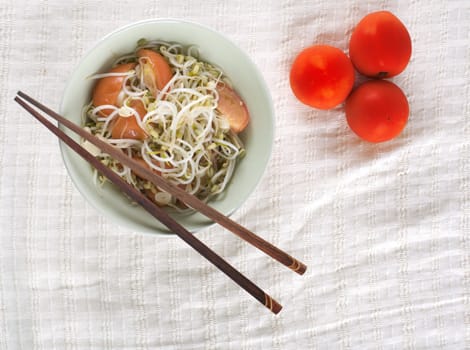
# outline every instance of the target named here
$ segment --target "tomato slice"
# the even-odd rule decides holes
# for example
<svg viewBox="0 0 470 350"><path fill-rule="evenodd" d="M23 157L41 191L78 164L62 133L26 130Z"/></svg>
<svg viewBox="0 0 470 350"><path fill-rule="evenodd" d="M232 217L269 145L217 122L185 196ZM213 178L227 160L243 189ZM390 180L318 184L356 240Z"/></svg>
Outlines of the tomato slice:
<svg viewBox="0 0 470 350"><path fill-rule="evenodd" d="M167 84L171 79L173 75L171 68L168 63L163 56L154 51L146 49L142 49L137 52L137 56L140 58L140 62L143 73L144 84L148 87L152 94L155 95L157 90L162 90Z"/></svg>
<svg viewBox="0 0 470 350"><path fill-rule="evenodd" d="M219 95L219 97L217 109L228 119L231 129L234 133L238 133L244 130L247 126L249 122L250 118L248 110L245 104L239 95L232 89L226 85L219 84L216 89Z"/></svg>
<svg viewBox="0 0 470 350"><path fill-rule="evenodd" d="M117 117L112 130L112 137L116 139L132 139L143 140L148 137L147 133L140 127L134 115L129 117ZM142 120L147 112L144 105L141 100L131 100L130 107L136 110Z"/></svg>
<svg viewBox="0 0 470 350"><path fill-rule="evenodd" d="M143 167L156 173L159 175L162 173L150 167L148 163L142 158L138 157L133 157L132 159L138 163ZM140 175L138 171L133 170L137 175L142 177L141 174Z"/></svg>
<svg viewBox="0 0 470 350"><path fill-rule="evenodd" d="M93 92L93 105L96 106L107 105L111 105L118 106L118 97L122 87L125 77L126 76L113 76L100 79L95 86ZM136 64L134 63L129 63L127 64L122 64L115 67L110 70L109 73L125 73L135 68ZM110 109L104 109L99 112L100 116L106 117L114 111Z"/></svg>
<svg viewBox="0 0 470 350"><path fill-rule="evenodd" d="M150 170L158 175L162 176L162 172L158 170L151 167L143 158L139 157L133 157L133 160L137 162L142 166L147 169ZM171 169L172 167L173 166L166 163L164 163L163 167L166 169ZM143 177L138 171L132 170L136 173L135 174L143 178ZM184 189L184 186L183 185L179 185L177 186L183 189Z"/></svg>

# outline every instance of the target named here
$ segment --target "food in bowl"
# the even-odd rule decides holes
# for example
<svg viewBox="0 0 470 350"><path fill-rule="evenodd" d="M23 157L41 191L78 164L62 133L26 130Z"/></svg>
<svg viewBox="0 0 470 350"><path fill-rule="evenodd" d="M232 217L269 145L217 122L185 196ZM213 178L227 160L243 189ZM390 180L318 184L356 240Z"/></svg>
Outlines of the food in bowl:
<svg viewBox="0 0 470 350"><path fill-rule="evenodd" d="M92 93L98 79L88 79L98 72L107 72L113 65L116 59L127 53L133 53L140 38L159 39L180 44L187 48L192 45L198 49L198 57L203 61L215 64L230 78L233 88L242 99L250 115L249 125L238 136L242 141L246 154L237 161L235 172L225 190L210 201L210 206L228 217L245 202L260 181L266 169L271 155L274 137L275 123L274 107L267 84L257 66L243 50L222 34L201 24L177 19L149 19L129 24L115 30L99 40L90 48L74 69L65 87L59 111L62 115L76 124L83 124L82 109L92 100ZM108 183L98 186L94 183L93 168L62 143L60 143L61 153L68 173L74 185L92 207L112 222L136 231L167 236L172 233L162 224L138 205L130 205L129 199L116 187ZM181 212L169 208L168 213L177 221L190 231L194 233L212 226L214 222L197 211ZM81 141L79 136L64 128L64 131L76 141Z"/></svg>
<svg viewBox="0 0 470 350"><path fill-rule="evenodd" d="M133 52L117 58L110 69L104 73L98 73L90 77L97 80L93 89L91 101L84 107L83 117L84 125L91 133L100 137L177 186L205 201L223 192L234 173L237 162L244 154L245 150L242 142L238 136L249 123L249 114L243 99L232 89L230 81L221 69L196 57L194 47L154 40L150 41L141 39ZM102 153L84 140L84 146L91 150L106 165L117 173L130 184L145 194L158 205L182 209L186 208L178 199L163 191L108 155ZM107 181L94 170L99 183Z"/></svg>

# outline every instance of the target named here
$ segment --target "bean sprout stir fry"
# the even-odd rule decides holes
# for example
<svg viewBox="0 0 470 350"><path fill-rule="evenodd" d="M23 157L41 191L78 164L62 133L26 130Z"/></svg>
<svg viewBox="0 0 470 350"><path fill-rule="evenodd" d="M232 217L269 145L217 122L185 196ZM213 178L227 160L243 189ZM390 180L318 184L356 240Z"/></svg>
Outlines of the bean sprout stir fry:
<svg viewBox="0 0 470 350"><path fill-rule="evenodd" d="M181 45L158 41L148 41L141 39L134 53L120 57L114 62L113 67L123 67L127 63L132 69L122 71L111 69L111 72L93 75L89 78L98 80L94 93L98 94L98 84L118 81L115 101L97 105L98 97L94 96L91 102L84 108L83 117L85 128L94 134L120 149L131 157L179 187L205 201L224 191L234 171L237 161L245 153L243 144L231 127L229 120L218 108L221 86L230 89L230 82L220 69L208 63L199 60L192 47L185 49ZM104 163L129 183L144 193L157 204L168 206L181 210L185 208L184 204L148 181L139 177L129 168L121 164L84 141L83 145ZM171 70L168 81L162 87L158 86L157 74L149 70L148 57L142 57L144 52L154 51L164 58ZM95 171L95 181L102 184L107 180ZM125 127L132 121L137 132L130 132ZM124 128L120 132L116 132L117 128ZM110 88L106 86L107 93Z"/></svg>

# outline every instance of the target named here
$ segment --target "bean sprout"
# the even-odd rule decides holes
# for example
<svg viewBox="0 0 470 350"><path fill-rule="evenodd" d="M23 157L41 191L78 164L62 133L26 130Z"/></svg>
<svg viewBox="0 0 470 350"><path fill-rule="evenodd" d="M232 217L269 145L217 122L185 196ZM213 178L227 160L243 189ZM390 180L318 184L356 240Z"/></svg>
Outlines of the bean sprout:
<svg viewBox="0 0 470 350"><path fill-rule="evenodd" d="M231 84L221 69L198 59L199 53L196 47L191 46L185 50L181 45L159 41L139 40L136 51L116 59L114 65L126 63L136 63L135 69L126 73L101 73L93 75L89 79L97 79L114 76L125 76L119 96L120 106L108 105L93 106L93 101L84 107L84 124L90 131L123 151L132 158L142 160L148 167L174 184L205 201L224 191L234 171L236 163L244 152L244 147L238 136L231 131L227 118L217 110L219 96L216 89L219 84ZM151 49L161 54L168 62L174 75L164 88L152 95L149 89L144 85L143 71L136 53L141 48ZM146 180L139 177L127 167L119 163L106 154L100 153L97 158L128 182L143 192L159 205L165 205L181 210L185 207L179 201ZM123 139L112 138L112 130L118 118L134 118L148 136L145 140ZM143 103L147 112L144 116L140 116L132 104L136 99ZM105 179L95 171L94 178L102 184Z"/></svg>

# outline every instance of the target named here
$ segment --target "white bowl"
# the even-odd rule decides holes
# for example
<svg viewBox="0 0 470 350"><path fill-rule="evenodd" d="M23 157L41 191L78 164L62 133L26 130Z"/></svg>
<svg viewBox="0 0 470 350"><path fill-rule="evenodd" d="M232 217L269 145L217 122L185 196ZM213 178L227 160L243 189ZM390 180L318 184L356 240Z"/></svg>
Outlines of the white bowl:
<svg viewBox="0 0 470 350"><path fill-rule="evenodd" d="M85 78L91 75L108 69L116 57L133 51L139 39L159 39L198 47L201 59L219 66L231 80L234 88L244 100L251 115L251 121L246 130L240 135L245 145L246 155L238 164L231 180L223 194L208 203L224 214L229 215L245 201L261 179L268 162L272 148L274 129L274 115L272 101L267 87L260 73L248 56L226 37L207 27L195 23L172 19L154 19L137 22L121 28L104 37L87 53L73 73L66 87L61 104L60 113L67 118L77 124L81 124L81 110L90 100L94 81ZM116 223L121 224L137 231L166 234L171 232L139 206L134 205L118 190L108 183L100 190L93 182L91 166L77 155L65 145L61 143L61 149L64 162L72 181L85 198L100 212ZM194 232L212 225L212 221L198 213L188 214L171 213L173 217L190 231ZM71 132L67 133L76 140L80 139Z"/></svg>

